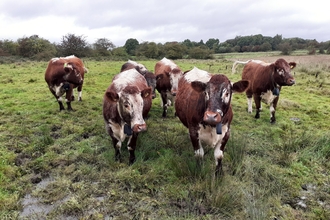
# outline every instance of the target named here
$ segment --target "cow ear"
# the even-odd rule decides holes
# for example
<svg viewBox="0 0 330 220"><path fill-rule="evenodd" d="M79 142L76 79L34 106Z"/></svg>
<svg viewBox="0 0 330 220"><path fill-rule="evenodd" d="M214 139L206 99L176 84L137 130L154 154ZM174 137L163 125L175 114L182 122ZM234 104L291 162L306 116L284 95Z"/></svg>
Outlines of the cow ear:
<svg viewBox="0 0 330 220"><path fill-rule="evenodd" d="M296 63L294 62L290 62L289 64L291 69L295 68L296 67Z"/></svg>
<svg viewBox="0 0 330 220"><path fill-rule="evenodd" d="M207 84L199 81L194 81L190 83L192 84L191 85L194 90L198 92L201 92L206 90Z"/></svg>
<svg viewBox="0 0 330 220"><path fill-rule="evenodd" d="M105 95L105 97L111 101L116 102L119 100L119 96L118 93L117 93L113 91L107 91Z"/></svg>
<svg viewBox="0 0 330 220"><path fill-rule="evenodd" d="M70 63L64 63L64 66L63 67L65 72L70 73L73 69L73 65Z"/></svg>
<svg viewBox="0 0 330 220"><path fill-rule="evenodd" d="M245 91L248 87L249 85L249 81L245 80L240 80L240 81L233 83L233 92L241 93Z"/></svg>
<svg viewBox="0 0 330 220"><path fill-rule="evenodd" d="M147 88L141 91L141 95L143 98L147 98L149 95L150 97L150 95L152 92L152 88L150 87Z"/></svg>

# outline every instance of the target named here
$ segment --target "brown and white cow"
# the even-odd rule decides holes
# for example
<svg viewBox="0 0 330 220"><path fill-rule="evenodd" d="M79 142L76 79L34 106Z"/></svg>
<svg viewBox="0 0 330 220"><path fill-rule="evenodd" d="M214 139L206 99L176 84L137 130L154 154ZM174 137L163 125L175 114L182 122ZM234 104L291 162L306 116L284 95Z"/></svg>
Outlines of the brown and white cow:
<svg viewBox="0 0 330 220"><path fill-rule="evenodd" d="M181 70L173 61L168 59L164 57L163 59L157 62L155 66L156 84L156 88L159 93L160 93L161 97L162 104L163 110L162 117L166 117L167 113L167 108L174 102L176 94L178 89L178 85L179 79L183 76L183 72Z"/></svg>
<svg viewBox="0 0 330 220"><path fill-rule="evenodd" d="M47 83L50 90L57 100L59 104L60 110L65 110L62 101L62 97L65 93L66 95L67 110L73 110L71 106L71 102L74 98L73 93L73 89L77 87L79 94L78 100L81 101L82 87L84 79L84 75L87 71L81 59L72 55L72 56L63 57L57 58L52 58L49 62L47 68L45 72L45 80Z"/></svg>
<svg viewBox="0 0 330 220"><path fill-rule="evenodd" d="M130 153L129 164L133 164L135 160L135 151L137 142L137 138L139 133L146 130L147 126L144 120L144 114L148 114L151 107L152 97L151 92L152 92L145 79L136 69L129 69L118 74L114 77L112 82L105 92L103 103L103 114L106 130L112 139L113 146L115 149L115 159L120 161L121 157L120 148L127 137L129 138L127 146Z"/></svg>
<svg viewBox="0 0 330 220"><path fill-rule="evenodd" d="M143 75L146 80L148 85L152 88L152 98L153 100L156 96L156 91L155 93L156 87L156 76L146 68L143 64L130 60L127 61L127 62L123 64L121 68L121 72L126 70L135 68L141 75Z"/></svg>
<svg viewBox="0 0 330 220"><path fill-rule="evenodd" d="M248 112L252 114L252 98L253 96L256 108L256 113L255 118L260 118L261 105L261 101L269 105L270 105L270 123L276 123L275 113L282 85L283 86L291 86L295 84L295 80L291 73L291 69L296 68L296 63L292 62L288 63L288 62L281 58L272 63L269 63L257 61L252 60L246 63L243 69L242 76L242 80L249 80L249 87L246 91L246 95L248 100Z"/></svg>
<svg viewBox="0 0 330 220"><path fill-rule="evenodd" d="M242 80L232 84L229 79L224 75L220 74L213 75L205 71L199 69L195 67L190 71L185 73L183 77L180 80L175 105L176 114L180 120L189 130L190 138L192 144L197 158L203 157L204 153L202 142L214 148L214 156L216 164L216 174L219 174L222 168L222 162L225 146L230 136L230 125L233 118L233 113L231 103L232 92L244 92L248 85L248 81Z"/></svg>

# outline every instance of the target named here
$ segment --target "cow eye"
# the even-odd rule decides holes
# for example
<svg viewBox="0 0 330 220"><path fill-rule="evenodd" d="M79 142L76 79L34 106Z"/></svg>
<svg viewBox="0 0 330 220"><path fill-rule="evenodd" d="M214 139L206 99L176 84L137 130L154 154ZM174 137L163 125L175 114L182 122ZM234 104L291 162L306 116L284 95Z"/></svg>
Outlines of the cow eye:
<svg viewBox="0 0 330 220"><path fill-rule="evenodd" d="M125 103L124 106L125 108L129 108L130 107L129 103Z"/></svg>

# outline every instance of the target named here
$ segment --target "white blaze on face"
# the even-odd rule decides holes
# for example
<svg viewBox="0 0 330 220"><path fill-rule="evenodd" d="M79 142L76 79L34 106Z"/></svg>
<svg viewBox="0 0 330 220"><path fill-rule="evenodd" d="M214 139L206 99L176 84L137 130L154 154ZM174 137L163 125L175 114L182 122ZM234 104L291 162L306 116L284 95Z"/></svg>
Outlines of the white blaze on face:
<svg viewBox="0 0 330 220"><path fill-rule="evenodd" d="M224 88L222 92L222 97L221 97L224 103L228 104L230 102L231 98L230 89L228 88Z"/></svg>

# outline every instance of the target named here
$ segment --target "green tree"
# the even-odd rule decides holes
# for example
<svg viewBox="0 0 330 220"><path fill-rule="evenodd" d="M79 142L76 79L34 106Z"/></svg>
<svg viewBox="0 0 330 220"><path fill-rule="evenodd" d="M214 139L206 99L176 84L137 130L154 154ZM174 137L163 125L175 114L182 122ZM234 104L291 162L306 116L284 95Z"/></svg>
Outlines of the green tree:
<svg viewBox="0 0 330 220"><path fill-rule="evenodd" d="M150 58L155 59L159 57L159 55L158 46L153 42L144 42L142 43L141 43L136 51L136 55L139 56L143 56L147 58Z"/></svg>
<svg viewBox="0 0 330 220"><path fill-rule="evenodd" d="M89 55L90 53L91 48L89 46L84 36L77 36L74 34L68 34L64 36L63 35L61 42L58 46L59 57L60 56L65 56L74 55L78 57L85 57Z"/></svg>
<svg viewBox="0 0 330 220"><path fill-rule="evenodd" d="M185 49L183 45L182 45L177 42L166 42L164 46L165 56L170 59L179 59L183 58L184 53Z"/></svg>
<svg viewBox="0 0 330 220"><path fill-rule="evenodd" d="M281 52L281 54L286 55L290 55L292 51L292 46L287 42L283 43L282 43L278 45L278 47Z"/></svg>
<svg viewBox="0 0 330 220"><path fill-rule="evenodd" d="M139 42L135 39L131 38L127 40L124 46L124 47L126 51L129 55L134 56L136 52L136 50L139 46Z"/></svg>
<svg viewBox="0 0 330 220"><path fill-rule="evenodd" d="M38 35L33 35L31 36L18 39L18 52L21 56L30 58L41 59L48 59L54 56L55 56L56 52L55 46L49 42L49 41L42 38L39 38Z"/></svg>
<svg viewBox="0 0 330 220"><path fill-rule="evenodd" d="M111 55L111 51L115 48L115 45L109 40L105 38L100 38L96 40L96 41L93 45L93 49L94 49L96 54L100 56L107 56Z"/></svg>
<svg viewBox="0 0 330 220"><path fill-rule="evenodd" d="M198 59L208 59L212 58L212 53L213 55L212 49L211 51L208 47L204 46L205 47L201 46L199 47L195 47L190 49L189 52L189 58Z"/></svg>
<svg viewBox="0 0 330 220"><path fill-rule="evenodd" d="M114 58L118 58L121 59L126 60L130 57L129 56L126 51L124 47L119 47L115 48L112 50L112 54Z"/></svg>
<svg viewBox="0 0 330 220"><path fill-rule="evenodd" d="M0 56L4 56L13 55L13 56L18 55L18 47L19 47L18 43L11 40L6 39L2 41L0 39Z"/></svg>
<svg viewBox="0 0 330 220"><path fill-rule="evenodd" d="M210 38L208 41L206 41L205 45L210 49L214 51L215 52L218 50L220 42L219 39Z"/></svg>

